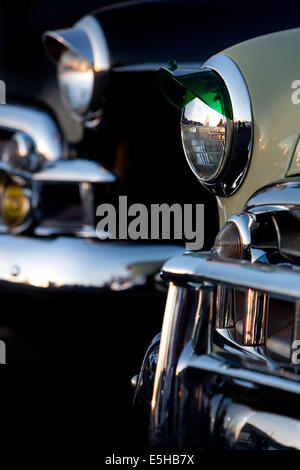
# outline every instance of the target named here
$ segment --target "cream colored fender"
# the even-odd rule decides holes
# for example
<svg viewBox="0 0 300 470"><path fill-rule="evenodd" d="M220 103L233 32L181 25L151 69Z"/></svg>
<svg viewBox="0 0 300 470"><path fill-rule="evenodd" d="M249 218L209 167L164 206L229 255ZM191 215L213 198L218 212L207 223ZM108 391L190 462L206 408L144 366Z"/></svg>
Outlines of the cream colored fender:
<svg viewBox="0 0 300 470"><path fill-rule="evenodd" d="M259 37L239 44L220 52L232 59L240 69L248 88L252 107L254 129L251 159L247 174L240 188L231 196L217 198L219 210L220 228L224 224L228 217L235 213L239 213L250 196L261 187L278 179L300 173L300 152L295 152L300 133L300 104L295 104L292 100L293 92L295 99L297 90L291 86L296 80L300 80L300 62L299 58L300 38L300 28L298 28Z"/></svg>

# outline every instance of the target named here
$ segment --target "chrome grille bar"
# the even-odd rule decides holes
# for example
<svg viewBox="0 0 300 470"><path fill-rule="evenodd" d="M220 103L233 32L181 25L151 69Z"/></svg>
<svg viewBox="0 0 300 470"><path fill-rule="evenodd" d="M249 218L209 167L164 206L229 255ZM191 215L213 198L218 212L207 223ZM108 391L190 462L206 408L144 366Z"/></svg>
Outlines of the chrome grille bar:
<svg viewBox="0 0 300 470"><path fill-rule="evenodd" d="M233 261L218 258L206 253L206 255L196 255L190 254L170 259L163 267L162 275L166 280L179 282L180 279L185 282L191 281L200 283L204 280L206 280L231 286L266 292L274 297L293 300L300 300L300 270L298 272L285 267L278 267L274 265L257 264L244 261Z"/></svg>

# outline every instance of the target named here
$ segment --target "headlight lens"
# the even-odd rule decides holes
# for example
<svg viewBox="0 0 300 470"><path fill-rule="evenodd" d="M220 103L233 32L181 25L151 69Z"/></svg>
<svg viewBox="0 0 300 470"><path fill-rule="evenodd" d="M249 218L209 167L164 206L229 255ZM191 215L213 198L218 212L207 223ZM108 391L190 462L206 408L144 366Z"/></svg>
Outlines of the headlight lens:
<svg viewBox="0 0 300 470"><path fill-rule="evenodd" d="M230 139L230 125L228 125L226 117L208 106L198 98L195 98L184 107L181 120L182 140L186 157L191 168L198 178L204 181L209 181L213 179L217 176L221 169L225 160L226 145Z"/></svg>
<svg viewBox="0 0 300 470"><path fill-rule="evenodd" d="M58 64L58 80L62 96L67 106L79 114L86 112L92 99L94 87L94 72L92 64L86 59L79 56L70 50L66 50L60 57Z"/></svg>

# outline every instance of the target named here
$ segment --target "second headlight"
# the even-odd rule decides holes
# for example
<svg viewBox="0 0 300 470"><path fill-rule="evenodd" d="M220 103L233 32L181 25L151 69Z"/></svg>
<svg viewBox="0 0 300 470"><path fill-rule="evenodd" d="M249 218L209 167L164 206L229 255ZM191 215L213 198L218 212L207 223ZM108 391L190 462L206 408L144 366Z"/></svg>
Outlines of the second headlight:
<svg viewBox="0 0 300 470"><path fill-rule="evenodd" d="M57 66L57 74L60 91L63 101L72 113L73 117L87 124L91 123L101 115L101 111L105 102L109 71L111 67L109 51L105 35L100 24L95 17L88 15L83 18L79 21L71 28L63 30L53 31L47 31L43 36L44 44L48 53Z"/></svg>

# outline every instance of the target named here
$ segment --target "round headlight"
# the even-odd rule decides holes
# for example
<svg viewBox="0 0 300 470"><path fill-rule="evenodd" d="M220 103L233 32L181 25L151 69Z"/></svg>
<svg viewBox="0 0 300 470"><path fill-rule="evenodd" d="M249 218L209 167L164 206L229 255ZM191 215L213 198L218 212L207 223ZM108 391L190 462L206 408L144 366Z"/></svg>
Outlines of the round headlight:
<svg viewBox="0 0 300 470"><path fill-rule="evenodd" d="M48 31L44 33L43 38L44 44L50 56L57 66L58 81L62 99L65 104L72 112L72 116L86 125L92 127L98 124L101 116L106 97L109 74L111 67L110 55L108 46L104 32L98 20L93 15L88 15L79 20L73 27L66 29L54 31Z"/></svg>
<svg viewBox="0 0 300 470"><path fill-rule="evenodd" d="M73 51L67 50L62 53L58 62L58 81L62 96L66 105L75 112L81 114L85 113L88 109L93 96L94 84L94 72L92 64L86 59L77 55Z"/></svg>
<svg viewBox="0 0 300 470"><path fill-rule="evenodd" d="M238 67L229 57L219 54L212 57L199 68L179 69L174 61L167 68L158 70L157 75L158 83L164 95L174 106L182 111L181 125L183 146L188 163L200 182L213 193L224 197L232 195L238 188L246 174L251 155L252 133L252 113L249 95L246 83Z"/></svg>
<svg viewBox="0 0 300 470"><path fill-rule="evenodd" d="M231 140L231 121L207 105L198 98L195 98L185 106L182 113L181 126L183 147L189 164L192 170L200 180L209 181L215 179L223 167Z"/></svg>

